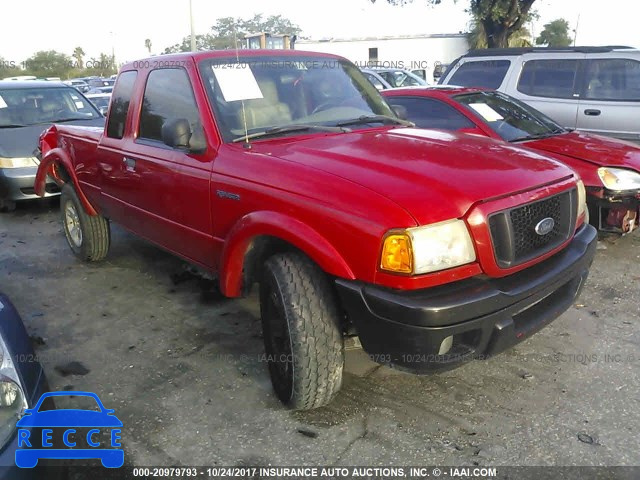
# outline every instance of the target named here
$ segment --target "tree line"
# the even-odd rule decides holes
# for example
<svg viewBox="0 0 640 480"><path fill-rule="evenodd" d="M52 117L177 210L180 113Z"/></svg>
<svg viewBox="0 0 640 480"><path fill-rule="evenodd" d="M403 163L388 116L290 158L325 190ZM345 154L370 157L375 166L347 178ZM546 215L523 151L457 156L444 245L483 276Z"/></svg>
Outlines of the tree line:
<svg viewBox="0 0 640 480"><path fill-rule="evenodd" d="M523 47L532 45L571 46L572 40L569 35L569 23L563 19L558 19L544 25L544 29L534 42L526 24L539 16L532 8L535 0L469 0L467 11L470 15L469 41L471 48ZM76 47L71 55L51 50L37 52L21 63L10 62L0 57L0 78L22 75L32 75L40 78L57 77L64 79L89 76L107 76L116 73L118 68L114 56L103 53L96 58L92 57L88 59L82 47ZM299 35L301 31L300 27L281 15L265 16L258 14L248 19L226 17L218 19L206 34L196 35L196 50L213 50L242 48L245 34L265 32L292 35ZM191 51L191 37L186 35L181 41L164 49L163 54ZM404 5L415 0L385 0L393 5ZM147 38L144 43L146 49L152 55L152 40ZM424 0L436 5L445 0Z"/></svg>
<svg viewBox="0 0 640 480"><path fill-rule="evenodd" d="M34 76L40 78L58 77L64 80L72 78L95 76L107 76L117 73L117 66L112 55L103 53L96 57L87 58L82 47L77 47L71 56L54 50L38 51L24 61L11 61L0 57L0 78L19 76Z"/></svg>

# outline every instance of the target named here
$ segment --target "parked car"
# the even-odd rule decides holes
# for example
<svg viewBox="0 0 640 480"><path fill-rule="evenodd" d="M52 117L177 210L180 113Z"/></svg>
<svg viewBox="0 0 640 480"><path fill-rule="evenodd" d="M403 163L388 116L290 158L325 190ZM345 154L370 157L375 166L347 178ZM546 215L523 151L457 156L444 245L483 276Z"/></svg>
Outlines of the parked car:
<svg viewBox="0 0 640 480"><path fill-rule="evenodd" d="M482 135L531 148L544 153L553 155L576 171L585 182L591 223L600 230L627 233L638 227L640 203L640 146L629 142L601 136L565 129L542 113L510 96L493 90L470 88L441 87L401 89L385 92L386 99L394 106L400 106L406 110L407 118L423 128L436 128Z"/></svg>
<svg viewBox="0 0 640 480"><path fill-rule="evenodd" d="M573 170L540 154L486 138L416 128L400 119L353 63L334 55L293 50L215 51L167 55L162 68L139 68L145 61L126 64L119 73L104 131L55 124L41 138L42 161L38 169L36 191L42 195L49 174L62 189L61 206L64 234L72 252L84 261L99 261L109 253L111 220L215 275L224 296L246 296L258 282L267 363L276 395L290 408L308 409L326 405L340 389L344 359L343 334L358 335L363 348L378 362L420 373L451 368L471 359L499 353L551 322L572 305L584 284L596 248L596 230L586 223L585 188Z"/></svg>
<svg viewBox="0 0 640 480"><path fill-rule="evenodd" d="M472 51L456 60L440 80L441 84L497 89L527 103L550 117L564 127L639 142L640 138L640 77L640 51L626 47L570 47L561 48L492 49Z"/></svg>
<svg viewBox="0 0 640 480"><path fill-rule="evenodd" d="M94 94L85 94L86 98L92 102L95 107L99 110L101 114L106 115L112 94L110 93L98 93Z"/></svg>
<svg viewBox="0 0 640 480"><path fill-rule="evenodd" d="M92 77L87 82L91 88L105 87L109 87L114 85L114 80L97 77Z"/></svg>
<svg viewBox="0 0 640 480"><path fill-rule="evenodd" d="M415 86L427 86L429 82L412 72L407 70L396 68L387 68L373 67L365 70L372 72L383 78L392 88Z"/></svg>
<svg viewBox="0 0 640 480"><path fill-rule="evenodd" d="M27 81L29 82L8 81L0 83L0 210L11 210L15 208L15 201L38 198L34 191L34 181L39 161L37 157L38 137L53 122L102 127L105 119L83 95L73 88L58 82ZM48 181L45 190L45 196L59 195L59 189L53 181Z"/></svg>
<svg viewBox="0 0 640 480"><path fill-rule="evenodd" d="M90 88L87 92L87 94L95 95L96 94L111 94L113 90L113 86L108 86L104 87L96 87Z"/></svg>
<svg viewBox="0 0 640 480"><path fill-rule="evenodd" d="M26 410L34 407L41 397L49 388L44 371L35 354L28 334L20 316L8 297L0 292L0 351L2 367L2 375L0 379L0 455L0 479L17 480L51 478L50 472L41 470L25 471L15 465L15 454L18 449L18 439L16 423ZM42 405L42 410L50 410L54 408L53 400L49 400Z"/></svg>
<svg viewBox="0 0 640 480"><path fill-rule="evenodd" d="M73 87L81 93L87 93L91 87L89 86L87 82L83 80L74 79L63 82L65 84Z"/></svg>
<svg viewBox="0 0 640 480"><path fill-rule="evenodd" d="M393 88L385 79L376 72L370 69L363 68L361 70L365 77L373 84L375 88L379 90L383 90Z"/></svg>

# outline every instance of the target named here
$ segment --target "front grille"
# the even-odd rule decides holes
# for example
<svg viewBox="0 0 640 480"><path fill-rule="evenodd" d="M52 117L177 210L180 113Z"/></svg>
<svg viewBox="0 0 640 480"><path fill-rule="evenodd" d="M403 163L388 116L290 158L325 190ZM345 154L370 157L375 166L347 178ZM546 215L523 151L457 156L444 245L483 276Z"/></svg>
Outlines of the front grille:
<svg viewBox="0 0 640 480"><path fill-rule="evenodd" d="M490 229L496 260L500 268L510 268L540 256L556 248L568 239L575 229L577 210L577 191L575 188L548 198L493 214L489 218ZM553 229L545 234L536 233L536 227L545 218L552 218L554 222Z"/></svg>

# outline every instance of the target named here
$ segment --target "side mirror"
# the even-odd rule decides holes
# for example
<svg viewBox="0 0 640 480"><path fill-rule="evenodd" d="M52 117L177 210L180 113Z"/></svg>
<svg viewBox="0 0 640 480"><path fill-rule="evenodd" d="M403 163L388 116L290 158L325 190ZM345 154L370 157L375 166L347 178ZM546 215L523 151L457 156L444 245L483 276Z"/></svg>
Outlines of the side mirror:
<svg viewBox="0 0 640 480"><path fill-rule="evenodd" d="M189 120L182 118L167 120L162 127L161 133L163 142L170 147L174 148L185 149L192 153L203 153L207 147L206 139L202 127L198 125L192 132Z"/></svg>
<svg viewBox="0 0 640 480"><path fill-rule="evenodd" d="M188 120L183 118L167 120L163 125L161 130L161 134L163 142L170 147L187 149L189 146L189 141L192 135L191 128Z"/></svg>
<svg viewBox="0 0 640 480"><path fill-rule="evenodd" d="M408 120L408 112L406 108L402 105L394 105L392 104L391 106L394 112L397 116L399 118L403 120Z"/></svg>
<svg viewBox="0 0 640 480"><path fill-rule="evenodd" d="M108 106L103 106L99 108L99 112L105 117L108 111Z"/></svg>

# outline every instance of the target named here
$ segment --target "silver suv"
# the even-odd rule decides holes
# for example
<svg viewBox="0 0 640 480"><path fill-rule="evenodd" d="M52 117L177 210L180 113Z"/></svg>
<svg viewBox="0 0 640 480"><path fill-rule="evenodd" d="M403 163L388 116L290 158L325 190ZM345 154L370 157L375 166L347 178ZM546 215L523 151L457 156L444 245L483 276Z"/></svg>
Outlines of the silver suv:
<svg viewBox="0 0 640 480"><path fill-rule="evenodd" d="M546 114L566 127L607 135L638 142L640 138L640 50L627 47L570 47L566 48L552 48L499 49L471 51L454 62L440 79L440 84L483 87L496 89L520 99Z"/></svg>

